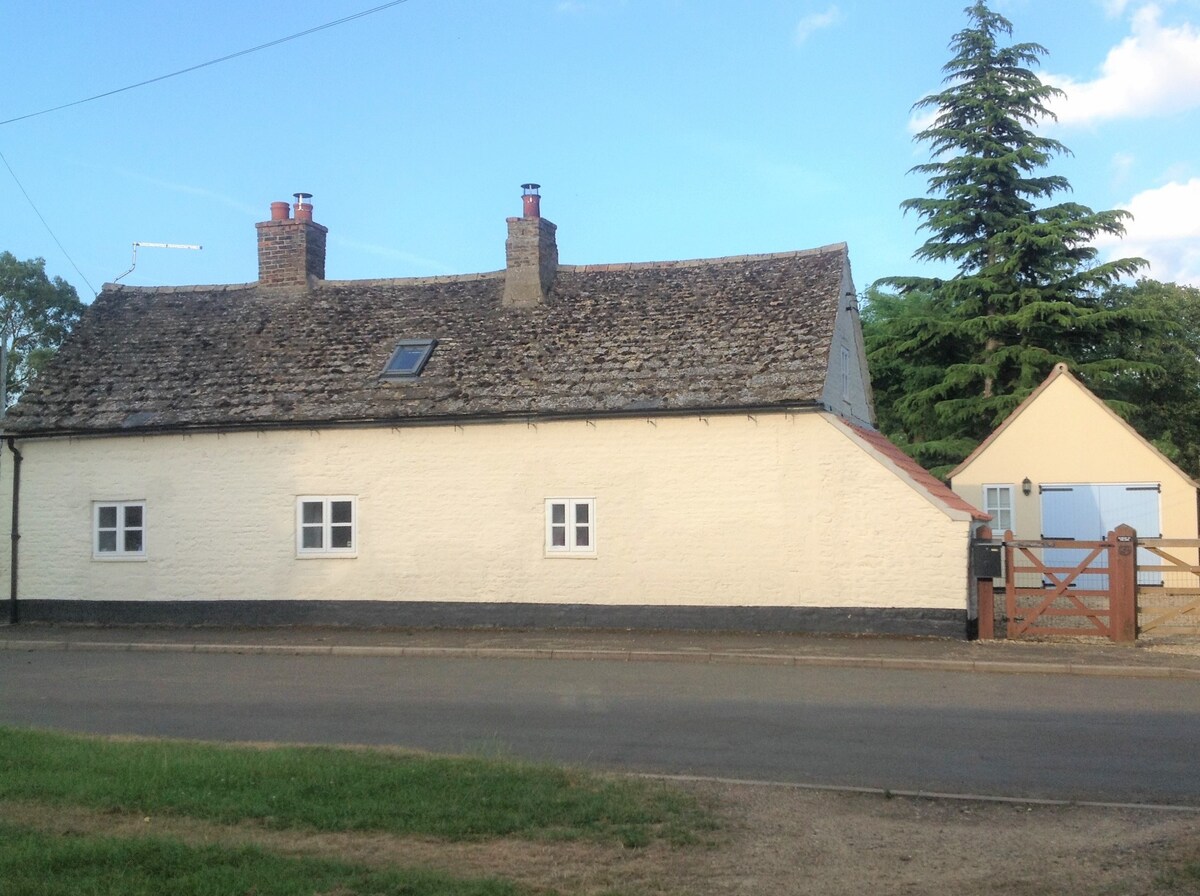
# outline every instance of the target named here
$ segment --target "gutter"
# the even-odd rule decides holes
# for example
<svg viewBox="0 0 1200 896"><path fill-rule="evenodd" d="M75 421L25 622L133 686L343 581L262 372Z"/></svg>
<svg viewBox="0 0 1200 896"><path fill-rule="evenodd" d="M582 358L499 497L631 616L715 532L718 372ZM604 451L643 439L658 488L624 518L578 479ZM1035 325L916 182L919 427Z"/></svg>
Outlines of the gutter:
<svg viewBox="0 0 1200 896"><path fill-rule="evenodd" d="M19 513L20 473L23 456L17 448L13 437L9 436L6 441L13 458L13 474L11 532L10 582L9 613L9 624L15 625L19 622L18 601L18 545L20 537L19 530Z"/></svg>
<svg viewBox="0 0 1200 896"><path fill-rule="evenodd" d="M199 434L336 429L398 428L432 426L460 426L501 423L523 423L530 425L553 422L609 419L676 418L743 415L754 416L760 413L809 413L828 409L817 400L800 400L773 404L706 406L679 408L650 407L607 410L545 412L487 412L459 415L397 417L311 419L184 424L154 424L130 427L42 429L32 427L19 432L24 439L37 439Z"/></svg>

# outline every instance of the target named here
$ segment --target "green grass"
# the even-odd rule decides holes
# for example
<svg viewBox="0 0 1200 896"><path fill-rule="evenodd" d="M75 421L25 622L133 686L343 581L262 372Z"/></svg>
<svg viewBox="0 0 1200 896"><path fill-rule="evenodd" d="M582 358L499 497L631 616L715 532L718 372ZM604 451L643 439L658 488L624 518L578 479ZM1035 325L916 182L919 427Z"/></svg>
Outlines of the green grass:
<svg viewBox="0 0 1200 896"><path fill-rule="evenodd" d="M498 880L462 880L431 872L387 869L375 870L333 861L286 858L253 848L190 847L175 841L162 839L65 836L39 833L0 822L0 896L187 896L298 896L317 893L326 896L519 896L527 891Z"/></svg>
<svg viewBox="0 0 1200 896"><path fill-rule="evenodd" d="M582 771L508 761L347 749L288 747L265 749L170 741L116 741L0 727L0 799L33 801L49 805L74 805L102 811L186 816L218 823L254 822L270 828L330 831L375 831L465 840L512 836L534 839L588 839L621 842L633 848L660 838L677 845L695 842L699 832L714 829L713 817L693 798L672 787L655 782L607 778Z"/></svg>

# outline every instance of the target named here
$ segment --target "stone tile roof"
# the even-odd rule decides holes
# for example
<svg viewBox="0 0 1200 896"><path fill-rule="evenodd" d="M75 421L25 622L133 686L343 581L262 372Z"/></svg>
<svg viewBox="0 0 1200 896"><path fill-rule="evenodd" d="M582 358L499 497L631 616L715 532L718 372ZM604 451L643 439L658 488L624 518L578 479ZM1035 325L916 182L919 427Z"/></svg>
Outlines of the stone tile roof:
<svg viewBox="0 0 1200 896"><path fill-rule="evenodd" d="M58 355L10 412L4 430L18 435L403 421L424 419L716 409L814 404L822 394L847 255L844 244L803 252L694 261L596 266L560 266L550 300L536 308L514 309L501 306L505 273L399 280L321 281L314 289L261 288L255 284L177 288L106 285ZM420 377L410 381L385 380L379 376L400 339L433 337L439 341Z"/></svg>

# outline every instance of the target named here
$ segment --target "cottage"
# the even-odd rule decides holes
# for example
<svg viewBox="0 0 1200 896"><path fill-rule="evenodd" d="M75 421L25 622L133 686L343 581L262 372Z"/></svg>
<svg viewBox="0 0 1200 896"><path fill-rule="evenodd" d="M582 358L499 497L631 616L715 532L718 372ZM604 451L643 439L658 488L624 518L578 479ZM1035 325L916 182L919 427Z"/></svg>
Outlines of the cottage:
<svg viewBox="0 0 1200 896"><path fill-rule="evenodd" d="M536 185L527 185L522 216L508 219L507 266L493 273L389 280L326 281L325 234L303 193L294 207L278 202L258 229L259 278L255 283L179 288L106 285L72 336L6 419L2 506L13 506L20 536L10 557L12 617L27 620L204 624L296 624L645 627L963 633L967 610L967 550L971 529L986 517L912 464L872 428L872 401L846 247L691 261L585 266L559 264L555 225L542 216Z"/></svg>

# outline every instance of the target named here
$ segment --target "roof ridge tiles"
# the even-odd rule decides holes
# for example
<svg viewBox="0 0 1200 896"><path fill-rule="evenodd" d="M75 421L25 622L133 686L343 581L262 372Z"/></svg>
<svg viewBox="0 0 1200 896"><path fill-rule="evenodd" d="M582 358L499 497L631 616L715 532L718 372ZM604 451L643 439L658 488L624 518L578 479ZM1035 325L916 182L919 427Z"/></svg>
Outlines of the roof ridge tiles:
<svg viewBox="0 0 1200 896"><path fill-rule="evenodd" d="M466 274L421 276L394 278L374 278L338 280L328 279L317 281L316 287L379 286L409 286L432 285L459 282L473 282L504 277L504 270ZM143 286L106 282L100 291L111 293L138 293L147 295L181 293L215 293L253 289L261 289L278 292L294 289L304 291L304 287L265 287L256 281L240 283L197 285L151 285Z"/></svg>
<svg viewBox="0 0 1200 896"><path fill-rule="evenodd" d="M689 259L573 265L559 264L558 271L566 273L599 273L657 269L675 269L758 261L790 259L845 252L848 244L841 242L810 249ZM317 287L378 286L415 286L478 281L504 278L507 273L503 270L485 272L388 278L326 279L317 282ZM149 294L196 293L213 293L260 288L278 289L278 287L263 287L256 281L237 283L198 285L158 285L142 286L112 282L104 284L101 291Z"/></svg>
<svg viewBox="0 0 1200 896"><path fill-rule="evenodd" d="M437 275L391 278L332 280L328 279L319 281L319 286L407 286L432 285L459 282L471 282L502 278L506 275L504 270L495 271L447 275Z"/></svg>
<svg viewBox="0 0 1200 896"><path fill-rule="evenodd" d="M560 264L558 270L562 272L581 273L613 272L659 268L663 269L696 267L717 264L790 259L827 254L845 253L848 243L840 242L816 248L769 253L763 253L677 260L569 265Z"/></svg>
<svg viewBox="0 0 1200 896"><path fill-rule="evenodd" d="M142 286L110 282L103 285L101 292L106 293L118 293L122 292L148 294L195 293L205 293L237 291L255 288L260 284L256 282L200 285L156 285Z"/></svg>

